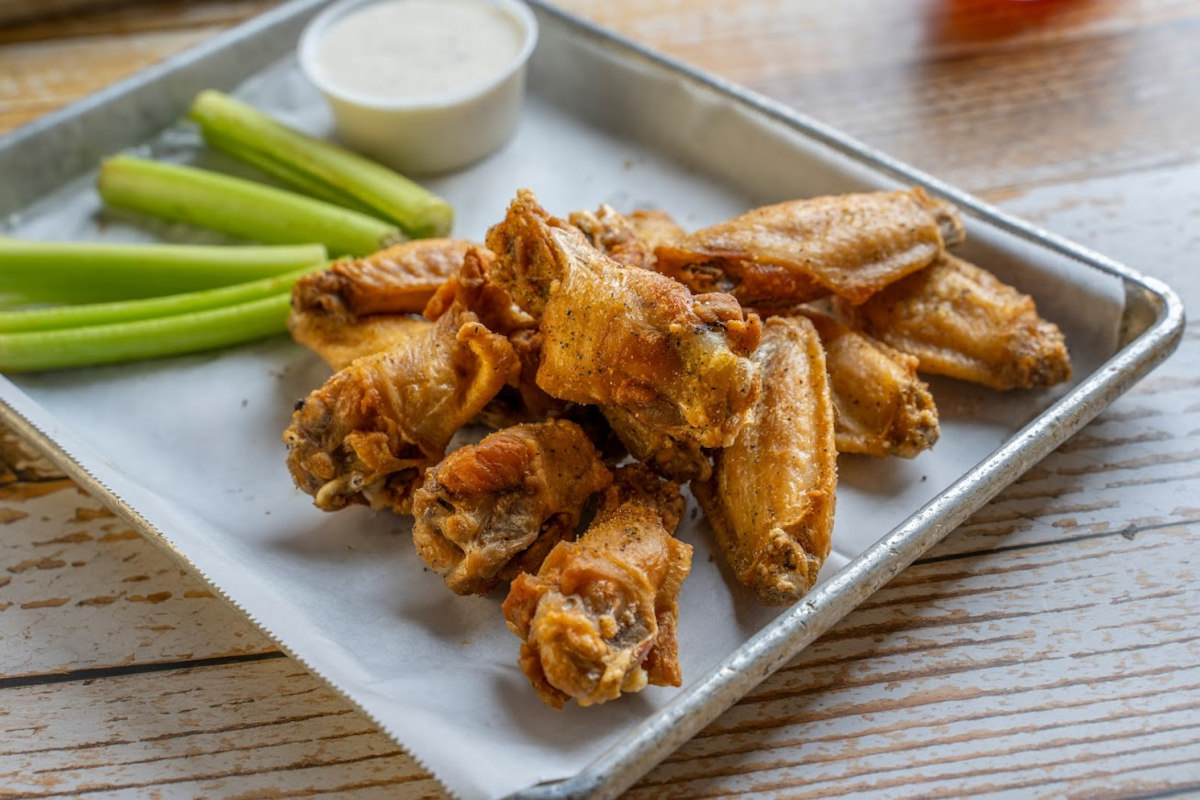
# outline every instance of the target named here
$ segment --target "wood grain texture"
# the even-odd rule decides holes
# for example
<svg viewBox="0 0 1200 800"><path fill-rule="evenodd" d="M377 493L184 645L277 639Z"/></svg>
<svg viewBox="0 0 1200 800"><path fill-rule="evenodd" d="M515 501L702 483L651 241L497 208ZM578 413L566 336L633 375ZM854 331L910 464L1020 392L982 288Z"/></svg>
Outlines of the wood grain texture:
<svg viewBox="0 0 1200 800"><path fill-rule="evenodd" d="M561 4L683 60L749 86L963 188L993 196L1038 183L1057 182L1191 161L1200 155L1200 140L1193 132L1200 119L1200 16L1191 0L1040 0L1032 3L1015 0L851 0L836 3L715 1L702 3L668 2L645 4L637 0L562 0Z"/></svg>
<svg viewBox="0 0 1200 800"><path fill-rule="evenodd" d="M197 3L188 2L115 4L114 8L0 28L0 131L17 127L202 41L230 25L279 3L275 0L210 0Z"/></svg>
<svg viewBox="0 0 1200 800"><path fill-rule="evenodd" d="M630 797L962 797L1136 797L1200 794L1200 646L1195 535L1200 525L1200 331L1191 325L1175 357L645 778ZM1200 303L1200 137L1200 0L854 0L832 3L773 0L562 0L560 4L683 59L769 94L1045 226L1173 283L1190 307ZM441 787L365 719L278 652L232 609L88 497L16 451L0 448L11 468L0 490L0 796L439 797ZM269 3L150 3L0 32L0 131L102 85Z"/></svg>

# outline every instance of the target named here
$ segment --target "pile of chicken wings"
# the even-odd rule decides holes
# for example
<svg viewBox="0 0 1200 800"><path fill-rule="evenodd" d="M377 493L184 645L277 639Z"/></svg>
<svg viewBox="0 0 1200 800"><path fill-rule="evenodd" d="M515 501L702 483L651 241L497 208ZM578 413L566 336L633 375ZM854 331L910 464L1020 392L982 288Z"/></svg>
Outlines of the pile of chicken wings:
<svg viewBox="0 0 1200 800"><path fill-rule="evenodd" d="M522 189L481 245L454 239L415 240L360 259L345 259L296 283L289 326L295 340L319 354L336 372L298 404L286 433L287 465L296 485L329 512L356 503L412 516L416 552L458 594L484 594L507 584L502 613L521 643L519 662L539 696L550 705L602 703L650 684L679 686L676 630L679 588L690 569L692 547L672 535L685 509L679 485L688 482L736 579L766 604L792 604L812 587L831 546L838 452L911 458L937 442L938 410L918 371L978 382L999 390L1046 387L1070 378L1070 364L1062 333L1038 315L1031 298L946 251L965 237L954 208L916 189L812 198L770 205L689 234L660 210L620 214L609 206L556 218ZM474 424L496 431L446 453L456 434Z"/></svg>

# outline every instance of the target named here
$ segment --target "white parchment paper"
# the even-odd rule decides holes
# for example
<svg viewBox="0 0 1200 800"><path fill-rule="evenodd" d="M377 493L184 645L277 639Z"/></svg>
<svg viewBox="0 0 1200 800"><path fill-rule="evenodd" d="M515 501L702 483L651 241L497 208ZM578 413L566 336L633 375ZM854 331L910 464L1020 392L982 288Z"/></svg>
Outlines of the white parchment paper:
<svg viewBox="0 0 1200 800"><path fill-rule="evenodd" d="M414 555L408 520L359 508L323 514L289 481L280 438L295 403L330 374L317 358L283 337L229 350L155 362L14 377L3 396L161 534L164 539L281 644L353 700L463 799L498 797L536 782L570 776L674 696L677 690L654 687L598 708L551 710L538 701L516 665L517 639L506 630L498 605L503 596L455 597ZM552 214L609 203L624 211L643 205L668 209L688 228L709 224L766 201L884 184L867 173L730 101L697 91L662 69L617 61L604 49L547 38L535 60L532 85L517 135L500 153L457 174L428 182L458 209L456 235L479 240L520 187L532 187ZM841 458L834 554L823 573L826 578L964 473L1065 391L999 394L949 381L933 381L943 432L936 448L912 461ZM966 254L1022 287L1066 330L1079 377L1092 371L1114 351L1122 298L1117 284L976 224ZM710 547L709 531L693 505L677 534L695 547L694 568L682 591L679 641L685 682L705 673L778 612L760 607L730 580ZM12 235L49 239L218 241L215 236L103 212L88 176L6 222ZM325 136L331 129L325 105L288 59L244 84L237 94L287 122ZM186 123L147 144L141 152L251 175L246 169L204 151Z"/></svg>

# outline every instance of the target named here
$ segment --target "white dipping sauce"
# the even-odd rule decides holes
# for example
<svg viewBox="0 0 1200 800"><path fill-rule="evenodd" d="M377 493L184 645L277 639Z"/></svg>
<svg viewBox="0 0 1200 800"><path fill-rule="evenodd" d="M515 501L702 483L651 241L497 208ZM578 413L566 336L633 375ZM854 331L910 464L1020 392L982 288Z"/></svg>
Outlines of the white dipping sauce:
<svg viewBox="0 0 1200 800"><path fill-rule="evenodd" d="M522 49L523 33L516 21L500 8L482 0L387 0L369 4L333 23L317 44L316 64L330 82L360 96L388 102L452 93L482 84L503 71Z"/></svg>

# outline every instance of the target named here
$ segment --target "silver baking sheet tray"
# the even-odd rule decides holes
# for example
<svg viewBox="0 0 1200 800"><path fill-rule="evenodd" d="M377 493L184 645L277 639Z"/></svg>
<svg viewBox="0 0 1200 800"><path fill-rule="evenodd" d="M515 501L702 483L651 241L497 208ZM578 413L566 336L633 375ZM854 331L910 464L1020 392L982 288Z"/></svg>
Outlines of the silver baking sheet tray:
<svg viewBox="0 0 1200 800"><path fill-rule="evenodd" d="M811 596L787 611L758 608L711 560L707 528L690 513L678 534L696 547L695 568L683 589L680 640L685 683L681 689L653 688L597 708L553 711L537 701L515 663L518 643L501 622L498 597L455 597L418 563L404 519L359 508L333 514L317 512L288 480L280 438L294 403L328 376L324 365L285 337L215 353L131 365L12 376L0 385L4 419L45 448L69 473L202 575L265 632L376 722L462 798L613 796L825 630L1077 429L1168 354L1180 336L1184 314L1175 296L1160 283L1017 221L778 105L654 55L547 7L537 7L542 36L530 70L530 92L517 135L499 154L430 184L458 208L457 234L479 240L519 187L530 186L554 214L608 202L621 210L647 205L667 209L687 226L702 226L766 201L916 183L958 203L968 215L969 241L962 252L1033 295L1044 314L1064 327L1077 370L1073 383L1052 391L999 394L949 381L932 383L944 426L938 446L912 461L841 458L834 554ZM321 3L300 0L0 140L0 233L46 239L215 240L177 226L157 226L102 211L92 186L99 159L120 149L237 171L200 147L195 131L177 121L198 89L221 87L298 126L325 136L331 128L324 103L299 74L291 54L302 25Z"/></svg>

